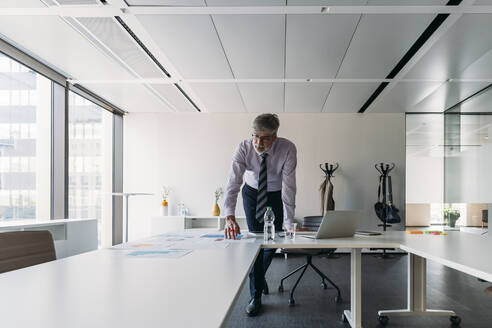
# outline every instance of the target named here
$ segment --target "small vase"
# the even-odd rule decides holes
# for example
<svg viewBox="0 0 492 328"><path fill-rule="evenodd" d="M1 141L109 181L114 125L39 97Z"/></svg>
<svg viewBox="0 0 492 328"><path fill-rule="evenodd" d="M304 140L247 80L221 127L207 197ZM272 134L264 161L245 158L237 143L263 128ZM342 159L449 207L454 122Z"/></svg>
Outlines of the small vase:
<svg viewBox="0 0 492 328"><path fill-rule="evenodd" d="M161 216L168 216L168 207L169 209L168 202L165 200L163 200L161 203Z"/></svg>
<svg viewBox="0 0 492 328"><path fill-rule="evenodd" d="M217 203L216 201L213 208L212 216L220 216L220 209L218 204Z"/></svg>

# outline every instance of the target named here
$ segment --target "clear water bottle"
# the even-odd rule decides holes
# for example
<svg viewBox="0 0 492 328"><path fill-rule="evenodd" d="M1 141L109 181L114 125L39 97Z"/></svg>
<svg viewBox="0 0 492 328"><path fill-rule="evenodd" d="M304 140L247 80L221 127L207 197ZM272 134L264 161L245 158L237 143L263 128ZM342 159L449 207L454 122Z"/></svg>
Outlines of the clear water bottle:
<svg viewBox="0 0 492 328"><path fill-rule="evenodd" d="M271 207L268 206L264 215L264 240L265 242L269 241L273 241L275 237L275 225L274 227L275 216L273 211Z"/></svg>

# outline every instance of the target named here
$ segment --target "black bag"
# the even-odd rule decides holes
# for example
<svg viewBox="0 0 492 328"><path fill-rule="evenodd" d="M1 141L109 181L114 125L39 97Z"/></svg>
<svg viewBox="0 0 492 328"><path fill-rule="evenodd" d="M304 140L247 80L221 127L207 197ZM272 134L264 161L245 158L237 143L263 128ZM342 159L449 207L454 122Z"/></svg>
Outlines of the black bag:
<svg viewBox="0 0 492 328"><path fill-rule="evenodd" d="M385 214L385 206L384 202L381 201L381 189L383 176L381 175L379 180L378 191L378 201L374 204L374 208L377 216L380 220L384 222Z"/></svg>
<svg viewBox="0 0 492 328"><path fill-rule="evenodd" d="M398 213L399 211L393 204L392 189L392 185L391 178L392 177L388 176L388 197L390 201L386 202L386 180L384 176L380 176L380 180L378 188L378 200L375 204L374 207L377 217L383 222L389 223L389 224L402 222ZM383 196L381 200L381 188L383 192Z"/></svg>
<svg viewBox="0 0 492 328"><path fill-rule="evenodd" d="M388 176L388 191L389 203L387 204L386 217L386 222L389 223L397 223L401 222L401 219L398 213L400 211L393 204L391 176Z"/></svg>

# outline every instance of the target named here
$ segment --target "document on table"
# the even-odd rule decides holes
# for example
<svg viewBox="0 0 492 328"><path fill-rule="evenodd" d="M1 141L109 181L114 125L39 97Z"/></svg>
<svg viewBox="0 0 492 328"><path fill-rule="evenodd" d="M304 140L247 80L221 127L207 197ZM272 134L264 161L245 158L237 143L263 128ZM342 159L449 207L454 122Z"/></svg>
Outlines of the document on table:
<svg viewBox="0 0 492 328"><path fill-rule="evenodd" d="M132 252L126 254L126 256L130 257L141 258L172 258L174 259L179 258L192 252L191 250L167 250L163 251L145 250L141 250Z"/></svg>

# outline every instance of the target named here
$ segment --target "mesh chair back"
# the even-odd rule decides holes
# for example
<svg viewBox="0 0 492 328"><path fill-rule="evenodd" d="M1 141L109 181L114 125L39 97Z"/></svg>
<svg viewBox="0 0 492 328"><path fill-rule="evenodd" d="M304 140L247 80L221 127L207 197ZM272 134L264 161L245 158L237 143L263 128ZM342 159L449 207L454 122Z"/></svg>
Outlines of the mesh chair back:
<svg viewBox="0 0 492 328"><path fill-rule="evenodd" d="M53 238L49 231L17 231L13 232L6 232L0 233L0 273L6 272L50 261L56 260L56 255Z"/></svg>

